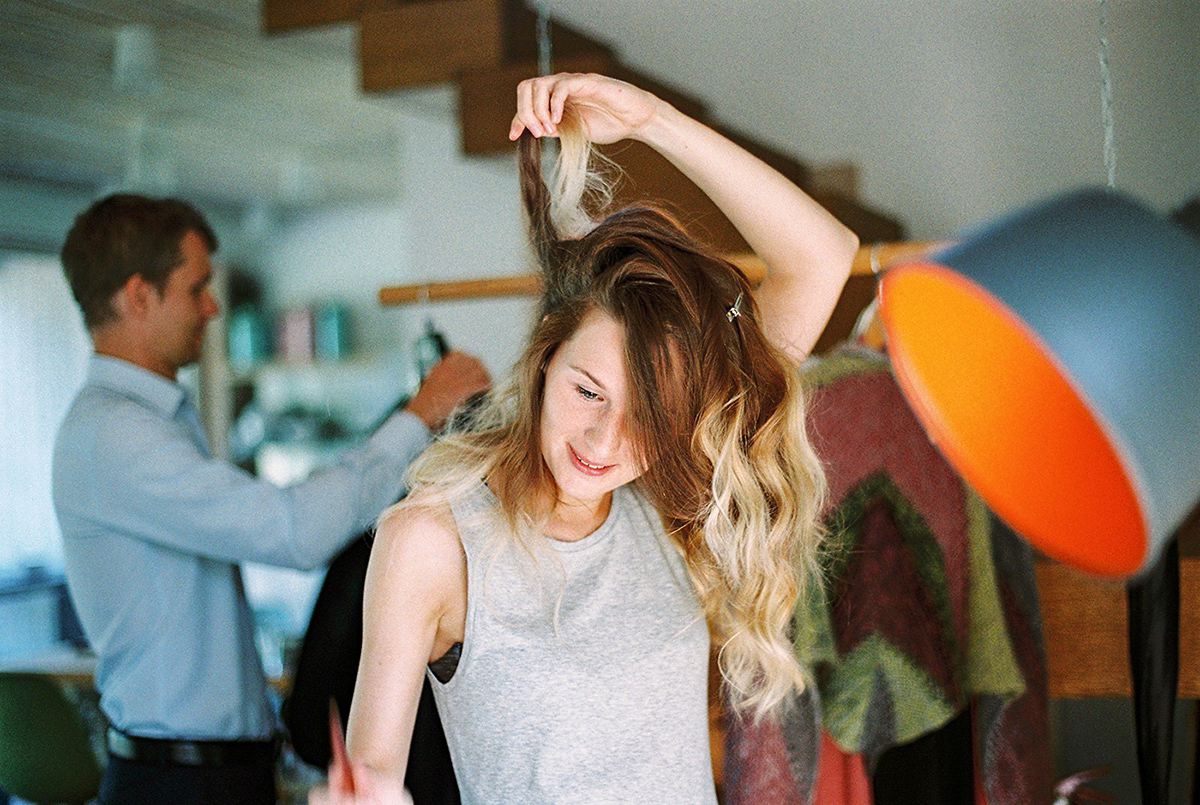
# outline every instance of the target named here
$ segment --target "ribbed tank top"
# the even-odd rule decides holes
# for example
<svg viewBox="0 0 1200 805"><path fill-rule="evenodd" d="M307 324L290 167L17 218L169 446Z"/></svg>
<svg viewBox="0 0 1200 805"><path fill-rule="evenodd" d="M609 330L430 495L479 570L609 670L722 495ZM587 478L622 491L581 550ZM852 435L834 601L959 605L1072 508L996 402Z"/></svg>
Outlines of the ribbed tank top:
<svg viewBox="0 0 1200 805"><path fill-rule="evenodd" d="M598 530L576 543L547 539L548 553L535 564L527 552L493 536L499 527L498 502L482 483L476 493L453 508L468 563L468 598L464 638L457 670L445 685L429 674L465 805L614 804L715 805L707 714L708 631L703 612L678 549L670 542L652 505L631 485L615 490L609 515Z"/></svg>

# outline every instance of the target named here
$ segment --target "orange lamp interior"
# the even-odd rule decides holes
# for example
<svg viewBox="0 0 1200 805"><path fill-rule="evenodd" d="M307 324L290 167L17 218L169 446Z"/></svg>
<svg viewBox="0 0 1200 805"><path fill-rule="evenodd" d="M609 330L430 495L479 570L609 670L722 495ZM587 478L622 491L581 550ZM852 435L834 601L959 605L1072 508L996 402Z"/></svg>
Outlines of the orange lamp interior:
<svg viewBox="0 0 1200 805"><path fill-rule="evenodd" d="M1035 333L999 300L967 278L941 265L911 264L889 270L880 281L880 311L896 376L911 405L944 455L1002 519L1048 556L1098 576L1125 577L1141 568L1148 546L1146 519L1131 477L1101 424Z"/></svg>

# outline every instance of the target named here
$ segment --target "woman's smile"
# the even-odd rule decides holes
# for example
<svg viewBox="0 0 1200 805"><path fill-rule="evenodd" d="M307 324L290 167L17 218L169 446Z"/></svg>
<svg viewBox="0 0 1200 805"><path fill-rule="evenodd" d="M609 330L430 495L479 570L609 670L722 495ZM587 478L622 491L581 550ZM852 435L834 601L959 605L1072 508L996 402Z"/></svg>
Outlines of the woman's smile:
<svg viewBox="0 0 1200 805"><path fill-rule="evenodd" d="M610 464L606 465L602 464L595 464L582 458L574 448L568 445L571 456L578 469L586 474L598 476L602 475L615 465Z"/></svg>

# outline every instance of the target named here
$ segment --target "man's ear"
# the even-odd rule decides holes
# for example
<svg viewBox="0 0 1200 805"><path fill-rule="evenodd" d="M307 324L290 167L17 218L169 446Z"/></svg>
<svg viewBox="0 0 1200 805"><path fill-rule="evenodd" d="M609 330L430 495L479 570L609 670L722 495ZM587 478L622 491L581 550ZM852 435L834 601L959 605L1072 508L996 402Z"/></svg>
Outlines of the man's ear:
<svg viewBox="0 0 1200 805"><path fill-rule="evenodd" d="M157 289L140 274L132 274L114 296L114 306L121 318L141 318L148 309L151 294L157 294Z"/></svg>

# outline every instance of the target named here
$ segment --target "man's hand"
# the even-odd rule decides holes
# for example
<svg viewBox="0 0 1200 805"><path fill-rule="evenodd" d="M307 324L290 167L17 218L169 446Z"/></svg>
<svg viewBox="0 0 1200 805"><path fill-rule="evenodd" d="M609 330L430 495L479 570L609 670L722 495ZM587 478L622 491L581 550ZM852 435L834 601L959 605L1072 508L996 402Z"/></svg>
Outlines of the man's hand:
<svg viewBox="0 0 1200 805"><path fill-rule="evenodd" d="M420 418L432 432L439 430L453 410L473 395L489 389L491 384L490 376L480 361L474 357L460 352L454 351L449 353L433 368L405 408Z"/></svg>

